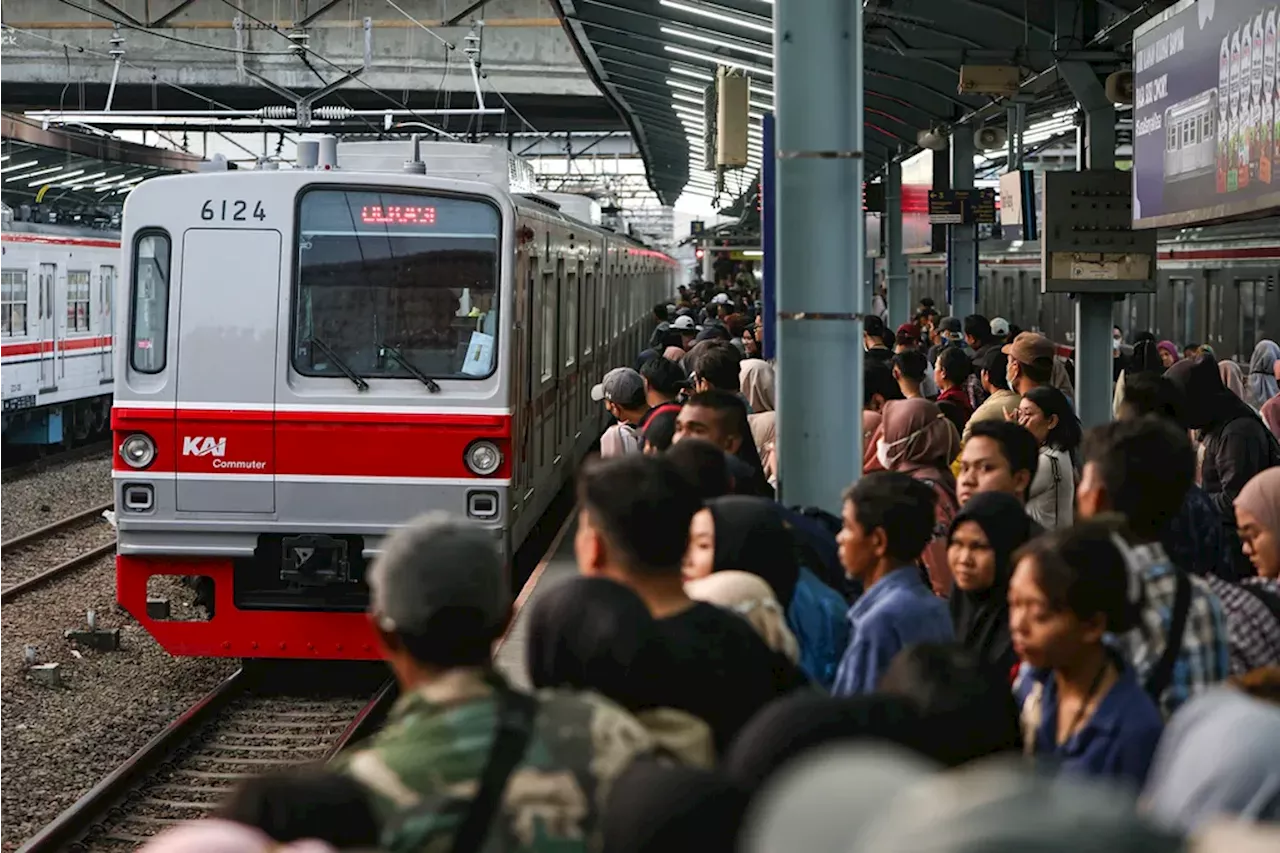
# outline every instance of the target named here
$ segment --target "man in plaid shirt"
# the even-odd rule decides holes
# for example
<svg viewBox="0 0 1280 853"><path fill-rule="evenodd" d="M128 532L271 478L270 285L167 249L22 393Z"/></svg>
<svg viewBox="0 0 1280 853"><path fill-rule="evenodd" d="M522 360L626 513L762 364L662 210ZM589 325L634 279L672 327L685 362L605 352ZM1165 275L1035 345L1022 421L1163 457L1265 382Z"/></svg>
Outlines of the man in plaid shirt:
<svg viewBox="0 0 1280 853"><path fill-rule="evenodd" d="M1139 609L1139 627L1118 639L1139 679L1155 699L1166 719L1189 698L1226 679L1230 673L1230 644L1223 602L1203 580L1176 567L1159 542L1163 529L1178 512L1194 477L1195 455L1187 435L1173 424L1157 415L1111 423L1090 430L1083 445L1085 468L1077 490L1078 516L1086 519L1105 512L1123 513L1130 539L1124 549L1130 570L1132 603Z"/></svg>

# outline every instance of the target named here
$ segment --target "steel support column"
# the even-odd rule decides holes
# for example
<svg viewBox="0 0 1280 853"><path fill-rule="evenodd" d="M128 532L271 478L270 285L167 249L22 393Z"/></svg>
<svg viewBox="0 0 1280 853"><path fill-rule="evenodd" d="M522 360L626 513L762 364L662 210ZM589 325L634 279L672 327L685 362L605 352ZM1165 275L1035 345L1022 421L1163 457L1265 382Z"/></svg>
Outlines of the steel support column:
<svg viewBox="0 0 1280 853"><path fill-rule="evenodd" d="M902 250L903 220L901 205L902 201L902 186L901 161L894 159L887 164L885 211L882 225L885 237L887 299L889 311L889 326L894 328L909 321L911 309L907 260Z"/></svg>
<svg viewBox="0 0 1280 853"><path fill-rule="evenodd" d="M947 256L948 298L951 316L959 318L975 313L977 296L978 248L977 225L947 225ZM950 141L951 167L951 186L958 190L972 190L974 183L974 164L975 148L972 129L965 125L958 125L953 130Z"/></svg>
<svg viewBox="0 0 1280 853"><path fill-rule="evenodd" d="M765 155L777 157L778 353L778 437L781 499L788 505L812 505L839 513L842 489L861 474L862 334L861 313L866 312L860 194L863 175L863 123L862 4L835 0L777 0L774 13L776 148ZM826 98L832 80L844 80L845 98Z"/></svg>
<svg viewBox="0 0 1280 853"><path fill-rule="evenodd" d="M1086 428L1107 422L1112 418L1113 360L1111 341L1114 297L1106 294L1075 294L1075 403L1081 422ZM1107 100L1103 83L1089 66L1073 63L1060 63L1059 69L1085 113L1085 124L1077 130L1077 161L1079 170L1098 169L1109 170L1114 168L1116 142L1114 105Z"/></svg>
<svg viewBox="0 0 1280 853"><path fill-rule="evenodd" d="M703 254L701 265L701 279L705 282L714 282L714 264L712 248L709 243L704 245Z"/></svg>

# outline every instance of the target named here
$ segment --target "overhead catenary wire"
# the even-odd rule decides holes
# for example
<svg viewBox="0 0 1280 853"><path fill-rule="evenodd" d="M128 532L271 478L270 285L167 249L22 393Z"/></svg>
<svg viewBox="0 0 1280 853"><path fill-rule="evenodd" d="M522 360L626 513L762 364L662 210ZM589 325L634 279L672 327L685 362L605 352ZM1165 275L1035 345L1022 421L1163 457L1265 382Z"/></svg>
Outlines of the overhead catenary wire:
<svg viewBox="0 0 1280 853"><path fill-rule="evenodd" d="M433 133L458 141L460 137L432 124L406 104L397 100L383 91L357 76L352 79L385 100L406 111ZM253 15L231 0L220 0L223 4L229 7L247 19L284 38L288 38L287 34L281 31L277 25ZM296 48L314 57L333 68L348 74L347 69L307 45L297 44Z"/></svg>
<svg viewBox="0 0 1280 853"><path fill-rule="evenodd" d="M126 67L147 74L153 82L162 84L221 109L230 110L235 109L224 103L176 83L162 79L155 70L121 59L121 64ZM109 54L89 48L72 44L32 31L5 24L5 29L41 40L62 47L66 50L74 50L80 53L115 60ZM287 128L275 123L268 123L271 127L292 139Z"/></svg>
<svg viewBox="0 0 1280 853"><path fill-rule="evenodd" d="M157 38L198 48L248 56L290 56L292 51L257 51L204 43L182 38L158 30L137 25L125 20L118 19L95 9L81 5L73 0L56 0L62 4L108 21L124 29L153 36Z"/></svg>

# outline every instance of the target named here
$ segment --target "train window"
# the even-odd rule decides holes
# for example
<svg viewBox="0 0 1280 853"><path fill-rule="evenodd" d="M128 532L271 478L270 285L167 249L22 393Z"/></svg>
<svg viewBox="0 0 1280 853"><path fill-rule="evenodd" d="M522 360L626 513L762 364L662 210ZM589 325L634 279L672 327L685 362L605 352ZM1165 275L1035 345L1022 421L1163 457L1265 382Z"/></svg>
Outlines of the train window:
<svg viewBox="0 0 1280 853"><path fill-rule="evenodd" d="M66 328L67 332L88 331L90 327L90 302L91 272L85 271L67 271L67 307Z"/></svg>
<svg viewBox="0 0 1280 853"><path fill-rule="evenodd" d="M299 204L292 354L293 369L306 376L340 377L351 371L360 376L416 381L415 375L456 379L482 379L491 376L497 365L499 255L501 220L498 208L487 200L359 188L345 189L329 187L305 190Z"/></svg>
<svg viewBox="0 0 1280 853"><path fill-rule="evenodd" d="M578 320L579 276L576 268L569 271L566 278L563 292L564 316L564 366L569 367L576 363L578 343ZM564 270L564 261L560 260L559 265L562 275Z"/></svg>
<svg viewBox="0 0 1280 853"><path fill-rule="evenodd" d="M594 346L596 295L595 291L596 283L596 276L594 271L590 271L585 274L584 285L582 329L583 353L585 357L592 354Z"/></svg>
<svg viewBox="0 0 1280 853"><path fill-rule="evenodd" d="M115 266L104 265L99 268L100 293L99 304L103 317L107 318L106 333L111 334L110 326L111 308L113 302L113 293L115 285Z"/></svg>
<svg viewBox="0 0 1280 853"><path fill-rule="evenodd" d="M1265 307L1267 288L1266 282L1261 280L1237 280L1236 285L1238 290L1239 308L1238 348L1237 353L1238 358L1248 361L1259 340L1264 339Z"/></svg>
<svg viewBox="0 0 1280 853"><path fill-rule="evenodd" d="M27 313L28 295L27 270L5 270L0 275L0 333L4 337L20 337L27 335Z"/></svg>
<svg viewBox="0 0 1280 853"><path fill-rule="evenodd" d="M140 373L158 373L164 369L166 363L171 247L169 236L165 232L149 231L138 234L134 244L130 357L131 368Z"/></svg>
<svg viewBox="0 0 1280 853"><path fill-rule="evenodd" d="M540 379L544 382L552 378L555 371L555 349L556 339L553 331L556 327L556 276L548 272L543 274L540 298L541 306L541 323L540 336L541 340Z"/></svg>
<svg viewBox="0 0 1280 853"><path fill-rule="evenodd" d="M1179 147L1179 139L1178 126L1175 122L1170 122L1168 129L1167 150L1172 151L1176 151Z"/></svg>

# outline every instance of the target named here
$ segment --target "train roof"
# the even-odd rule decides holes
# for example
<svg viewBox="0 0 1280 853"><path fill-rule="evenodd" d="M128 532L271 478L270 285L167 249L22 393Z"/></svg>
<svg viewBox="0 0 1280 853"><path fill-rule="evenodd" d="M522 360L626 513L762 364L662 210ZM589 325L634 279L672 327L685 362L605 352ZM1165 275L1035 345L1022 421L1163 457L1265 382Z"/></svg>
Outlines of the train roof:
<svg viewBox="0 0 1280 853"><path fill-rule="evenodd" d="M84 227L19 221L5 223L3 236L7 237L11 234L21 234L41 237L60 238L76 238L98 240L107 240L120 241L120 231Z"/></svg>

